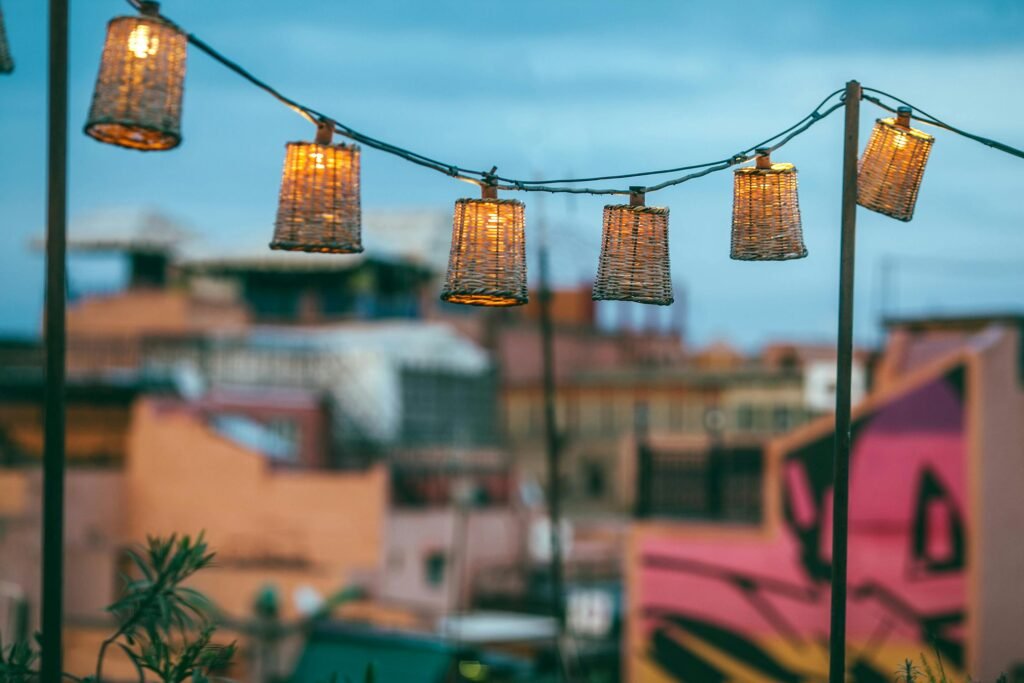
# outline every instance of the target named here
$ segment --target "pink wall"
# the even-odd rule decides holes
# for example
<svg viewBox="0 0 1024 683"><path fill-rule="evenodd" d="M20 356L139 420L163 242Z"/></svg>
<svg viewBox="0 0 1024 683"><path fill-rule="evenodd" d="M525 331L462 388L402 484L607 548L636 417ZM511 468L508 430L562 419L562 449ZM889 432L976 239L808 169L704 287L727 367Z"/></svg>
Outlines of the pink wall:
<svg viewBox="0 0 1024 683"><path fill-rule="evenodd" d="M631 590L634 656L631 681L794 681L817 680L826 669L829 605L832 432L795 444L779 459L778 478L767 485L781 487L781 524L731 533L701 533L680 523L663 530L649 529L635 534ZM963 393L967 371L961 366L881 404L856 419L851 467L851 507L849 551L849 665L856 681L887 681L901 659L930 651L933 640L947 667L956 670L964 666L966 632L968 512L967 436Z"/></svg>

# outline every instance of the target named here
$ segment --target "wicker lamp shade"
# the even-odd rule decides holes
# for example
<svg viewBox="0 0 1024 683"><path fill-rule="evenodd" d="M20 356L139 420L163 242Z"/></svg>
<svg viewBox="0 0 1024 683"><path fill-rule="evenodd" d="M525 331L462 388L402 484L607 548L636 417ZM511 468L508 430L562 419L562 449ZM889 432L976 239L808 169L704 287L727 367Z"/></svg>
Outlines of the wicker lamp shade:
<svg viewBox="0 0 1024 683"><path fill-rule="evenodd" d="M160 17L157 3L143 2L140 16L122 16L110 21L91 107L85 127L85 133L102 142L143 151L169 150L181 143L180 120L188 38L180 30Z"/></svg>
<svg viewBox="0 0 1024 683"><path fill-rule="evenodd" d="M786 260L807 257L807 252L803 238L797 188L797 170L791 163L772 163L766 150L759 150L755 166L739 168L734 173L734 195L730 257L735 260L766 261Z"/></svg>
<svg viewBox="0 0 1024 683"><path fill-rule="evenodd" d="M674 300L670 272L668 241L668 227L669 209L645 206L643 192L634 189L628 205L609 205L604 207L601 254L592 294L593 300L618 300L660 305L671 305Z"/></svg>
<svg viewBox="0 0 1024 683"><path fill-rule="evenodd" d="M900 107L897 118L878 119L859 163L858 188L858 205L903 221L911 221L925 167L934 141L933 137L910 127L911 109Z"/></svg>
<svg viewBox="0 0 1024 683"><path fill-rule="evenodd" d="M522 305L528 302L524 224L524 204L516 200L498 199L495 188L483 185L483 197L479 199L458 199L455 205L452 240L446 280L441 296L442 300L452 303L494 307Z"/></svg>
<svg viewBox="0 0 1024 683"><path fill-rule="evenodd" d="M272 249L327 253L359 253L363 251L361 239L360 166L360 148L353 144L330 144L334 125L327 123L320 126L316 142L291 142L287 144L273 241L269 244Z"/></svg>
<svg viewBox="0 0 1024 683"><path fill-rule="evenodd" d="M4 74L11 73L14 68L14 63L10 51L5 29L2 8L0 6L0 74Z"/></svg>

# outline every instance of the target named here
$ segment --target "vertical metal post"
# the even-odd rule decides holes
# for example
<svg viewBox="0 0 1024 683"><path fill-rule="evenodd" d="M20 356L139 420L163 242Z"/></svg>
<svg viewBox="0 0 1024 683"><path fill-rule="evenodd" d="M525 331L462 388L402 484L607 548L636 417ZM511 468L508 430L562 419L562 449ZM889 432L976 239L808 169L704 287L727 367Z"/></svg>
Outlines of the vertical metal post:
<svg viewBox="0 0 1024 683"><path fill-rule="evenodd" d="M848 513L849 465L851 445L851 380L853 353L853 322L858 156L859 147L858 135L861 86L856 80L846 84L841 229L841 237L835 426L835 442L833 482L831 605L829 683L845 683Z"/></svg>
<svg viewBox="0 0 1024 683"><path fill-rule="evenodd" d="M66 332L65 307L67 161L68 21L68 0L50 0L49 10L48 151L46 267L44 339L45 352L43 519L42 532L42 638L41 683L61 683L62 673L63 575L65 443L65 366Z"/></svg>
<svg viewBox="0 0 1024 683"><path fill-rule="evenodd" d="M564 663L560 650L565 623L564 602L563 554L561 532L560 439L556 422L555 369L553 333L550 308L550 292L548 280L548 254L546 236L542 234L539 255L539 309L543 370L543 388L548 486L548 507L550 522L550 540L551 546L550 573L552 585L552 609L556 620L560 667L564 673Z"/></svg>

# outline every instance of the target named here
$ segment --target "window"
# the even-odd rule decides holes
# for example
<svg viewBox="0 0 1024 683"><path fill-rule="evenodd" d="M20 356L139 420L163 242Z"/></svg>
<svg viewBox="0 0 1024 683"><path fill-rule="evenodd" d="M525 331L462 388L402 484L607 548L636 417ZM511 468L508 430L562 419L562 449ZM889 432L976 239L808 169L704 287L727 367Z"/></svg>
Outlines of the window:
<svg viewBox="0 0 1024 683"><path fill-rule="evenodd" d="M636 433L643 434L647 433L650 428L650 411L648 403L643 400L638 400L634 402L633 415L633 428Z"/></svg>
<svg viewBox="0 0 1024 683"><path fill-rule="evenodd" d="M682 402L677 400L671 400L669 404L669 430L673 432L684 431L685 420L684 406Z"/></svg>
<svg viewBox="0 0 1024 683"><path fill-rule="evenodd" d="M783 432L790 429L792 423L790 410L785 406L775 406L773 410L773 430Z"/></svg>
<svg viewBox="0 0 1024 683"><path fill-rule="evenodd" d="M592 499L602 498L605 494L607 489L607 479L604 464L595 460L588 460L583 462L582 467L582 480L584 492L587 498Z"/></svg>
<svg viewBox="0 0 1024 683"><path fill-rule="evenodd" d="M700 451L656 451L645 449L646 464L641 466L641 474L638 481L637 501L644 501L640 516L662 516L713 521L755 523L761 520L763 467L761 450L754 448L724 448Z"/></svg>
<svg viewBox="0 0 1024 683"><path fill-rule="evenodd" d="M600 429L602 434L611 435L616 433L615 414L613 399L607 396L602 398L601 407L601 418Z"/></svg>
<svg viewBox="0 0 1024 683"><path fill-rule="evenodd" d="M736 414L737 429L741 431L752 431L754 424L754 411L752 406L748 404L738 406Z"/></svg>
<svg viewBox="0 0 1024 683"><path fill-rule="evenodd" d="M433 550L428 552L424 559L424 574L427 584L433 587L440 587L444 583L447 560L446 554L441 550Z"/></svg>
<svg viewBox="0 0 1024 683"><path fill-rule="evenodd" d="M294 320L298 317L300 293L297 289L257 281L248 283L246 297L256 320Z"/></svg>
<svg viewBox="0 0 1024 683"><path fill-rule="evenodd" d="M545 416L542 402L539 400L530 400L528 411L528 433L532 436L538 436L545 434Z"/></svg>

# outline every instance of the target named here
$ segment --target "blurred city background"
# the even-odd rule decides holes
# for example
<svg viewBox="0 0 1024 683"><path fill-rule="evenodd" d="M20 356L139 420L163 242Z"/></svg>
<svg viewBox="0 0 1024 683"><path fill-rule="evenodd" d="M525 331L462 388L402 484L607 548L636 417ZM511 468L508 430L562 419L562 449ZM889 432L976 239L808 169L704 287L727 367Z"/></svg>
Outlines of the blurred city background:
<svg viewBox="0 0 1024 683"><path fill-rule="evenodd" d="M363 162L365 253L330 256L269 251L283 143L312 135L307 124L198 55L191 55L182 149L167 155L142 155L71 137L68 298L66 670L89 673L128 565L125 549L151 535L206 533L218 560L194 579L241 650L227 676L244 681L327 681L333 673L358 678L371 662L379 682L544 681L564 667L579 681L818 681L826 674L839 208L840 121L835 117L781 152L799 167L808 260L752 265L727 259L731 180L721 173L649 199L672 208L673 307L591 301L599 244L600 198L527 197L530 304L503 311L453 305L438 300L451 239L451 201L477 190L368 151ZM505 5L168 2L167 12L263 76L360 129L482 167L501 162L522 175L557 176L718 158L786 125L850 77L898 92L965 127L1020 143L1024 9L1014 2L751 6L741 28L728 8L529 2ZM934 652L954 672L1024 682L1024 548L1016 541L1024 514L1024 244L1020 161L940 134L912 224L860 212L850 542L850 667L854 681L886 681L903 658ZM19 66L0 86L0 357L0 633L6 643L38 629L43 374L41 341L45 20L41 2L4 0L6 28ZM544 247L549 255L557 442L563 498L564 625L554 610L537 256ZM127 8L107 1L72 4L71 128L85 116L107 20ZM134 680L130 663L111 656L110 679Z"/></svg>

